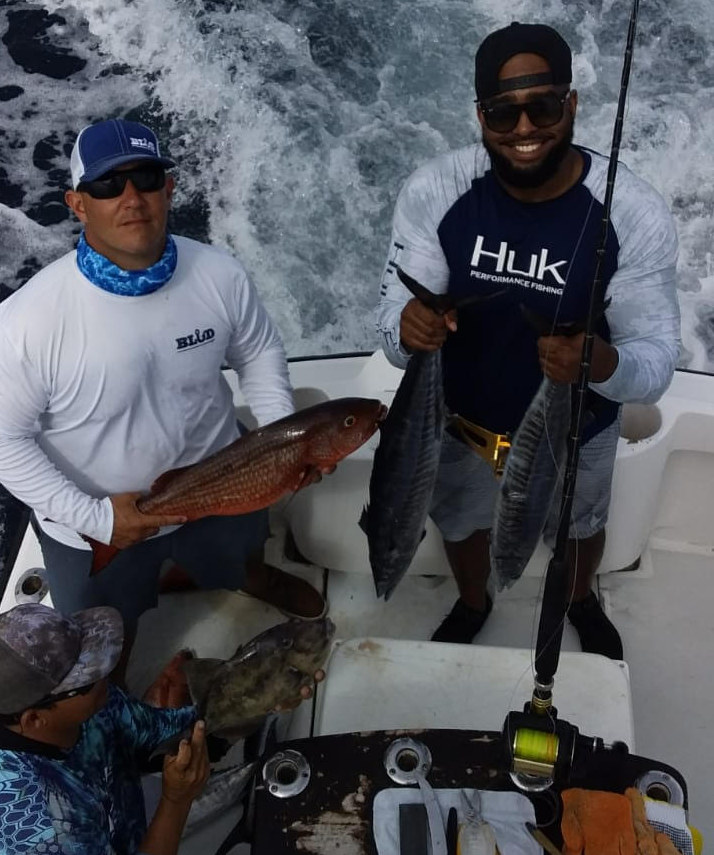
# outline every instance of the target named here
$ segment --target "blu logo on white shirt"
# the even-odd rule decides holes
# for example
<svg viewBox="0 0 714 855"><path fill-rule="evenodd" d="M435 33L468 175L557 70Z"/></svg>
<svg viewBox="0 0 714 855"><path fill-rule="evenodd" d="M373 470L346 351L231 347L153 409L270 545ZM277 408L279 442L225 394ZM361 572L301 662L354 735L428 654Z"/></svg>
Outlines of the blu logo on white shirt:
<svg viewBox="0 0 714 855"><path fill-rule="evenodd" d="M197 328L193 333L180 337L176 337L177 346L176 350L180 351L201 345L211 340L215 337L215 330L208 328L202 331Z"/></svg>

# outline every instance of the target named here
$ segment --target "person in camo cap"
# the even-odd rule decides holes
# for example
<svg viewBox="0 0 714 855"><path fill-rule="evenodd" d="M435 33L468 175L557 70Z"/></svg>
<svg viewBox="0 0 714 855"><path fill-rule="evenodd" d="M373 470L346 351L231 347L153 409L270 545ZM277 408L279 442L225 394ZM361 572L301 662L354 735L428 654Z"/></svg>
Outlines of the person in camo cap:
<svg viewBox="0 0 714 855"><path fill-rule="evenodd" d="M171 855L176 852L192 799L203 789L209 770L203 722L195 722L195 708L157 709L130 697L107 679L119 659L124 638L120 613L111 607L95 607L67 616L40 604L22 604L0 616L0 852L69 855L112 855L117 852ZM139 762L166 739L194 724L191 741L183 740L177 755L164 758L162 798L148 829L139 775Z"/></svg>

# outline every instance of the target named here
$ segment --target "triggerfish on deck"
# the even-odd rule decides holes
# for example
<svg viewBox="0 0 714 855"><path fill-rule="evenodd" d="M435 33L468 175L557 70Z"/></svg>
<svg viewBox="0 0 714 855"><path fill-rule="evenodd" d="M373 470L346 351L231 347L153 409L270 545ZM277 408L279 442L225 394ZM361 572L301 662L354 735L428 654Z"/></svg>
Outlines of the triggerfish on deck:
<svg viewBox="0 0 714 855"><path fill-rule="evenodd" d="M138 500L136 506L142 513L183 515L190 521L205 517L242 514L266 508L289 492L298 490L312 482L315 472L328 470L362 445L373 435L386 414L387 408L378 400L362 398L339 398L307 408L246 434L206 459L195 464L165 473L154 482L149 493ZM85 538L93 547L92 575L98 572L119 552L118 548Z"/></svg>
<svg viewBox="0 0 714 855"><path fill-rule="evenodd" d="M234 742L258 730L267 716L273 713L289 711L301 701L301 688L313 685L316 672L322 669L330 652L335 626L328 617L310 621L291 619L270 628L239 647L230 659L192 658L183 663L191 698L197 709L197 717L205 721L206 733ZM182 738L190 738L190 730L166 740L154 753L175 753Z"/></svg>

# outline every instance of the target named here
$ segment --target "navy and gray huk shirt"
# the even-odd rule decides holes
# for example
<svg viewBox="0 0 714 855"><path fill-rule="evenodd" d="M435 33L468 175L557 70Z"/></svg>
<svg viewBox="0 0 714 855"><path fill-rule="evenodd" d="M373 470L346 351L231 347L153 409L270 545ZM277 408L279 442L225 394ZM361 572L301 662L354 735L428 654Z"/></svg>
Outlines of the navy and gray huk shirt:
<svg viewBox="0 0 714 855"><path fill-rule="evenodd" d="M527 317L528 310L552 325L585 321L601 232L608 159L580 147L585 167L578 182L560 197L545 202L523 203L510 196L494 177L485 148L473 146L438 157L415 172L406 182L397 200L390 253L381 284L377 326L383 334L385 350L392 363L403 366L408 358L399 345L399 316L410 295L395 275L398 266L435 293L448 293L457 299L472 295L497 296L458 311L458 332L449 335L443 351L445 392L448 409L495 432L514 432L542 379L536 344L539 334ZM675 284L677 243L673 220L660 195L621 164L618 171L602 275L609 306L596 331L618 349L619 363L611 379L591 385L595 422L588 431L591 436L614 419L621 401L655 401L669 385L679 352L680 323Z"/></svg>

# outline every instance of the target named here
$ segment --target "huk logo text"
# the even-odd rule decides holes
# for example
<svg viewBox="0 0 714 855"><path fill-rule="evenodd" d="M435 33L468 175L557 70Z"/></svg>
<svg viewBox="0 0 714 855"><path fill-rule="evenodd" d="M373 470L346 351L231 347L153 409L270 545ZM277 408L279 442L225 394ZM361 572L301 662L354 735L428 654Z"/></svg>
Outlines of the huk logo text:
<svg viewBox="0 0 714 855"><path fill-rule="evenodd" d="M558 269L567 265L568 261L564 260L548 263L548 249L541 249L540 253L530 255L530 261L523 267L524 258L517 260L515 251L510 249L506 241L501 241L497 251L488 251L483 248L484 240L483 235L478 235L476 241L470 267L478 269L482 258L490 258L495 260L495 273L508 273L544 282L548 273L558 284L565 285L565 280Z"/></svg>
<svg viewBox="0 0 714 855"><path fill-rule="evenodd" d="M215 337L214 329L208 328L202 331L197 329L191 334L176 338L177 346L177 350L180 351L198 346L206 343L210 341Z"/></svg>

